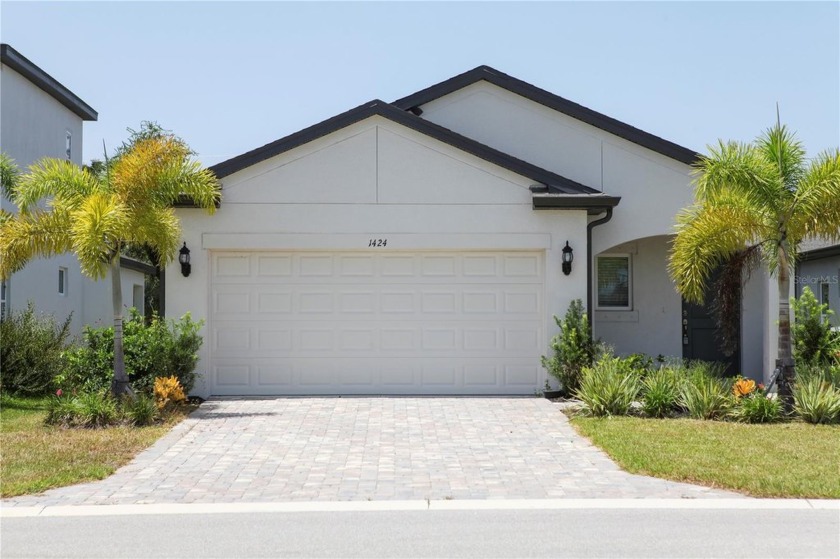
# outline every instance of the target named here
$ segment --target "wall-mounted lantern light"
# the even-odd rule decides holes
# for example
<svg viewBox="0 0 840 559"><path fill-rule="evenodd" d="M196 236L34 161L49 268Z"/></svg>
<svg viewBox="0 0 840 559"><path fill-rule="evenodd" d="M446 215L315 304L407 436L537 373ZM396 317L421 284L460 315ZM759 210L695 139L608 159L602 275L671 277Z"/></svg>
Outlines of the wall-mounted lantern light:
<svg viewBox="0 0 840 559"><path fill-rule="evenodd" d="M185 241L183 246L180 250L178 259L181 266L182 275L185 277L189 276L191 271L190 256L190 251L187 247Z"/></svg>
<svg viewBox="0 0 840 559"><path fill-rule="evenodd" d="M573 255L573 249L569 246L569 242L567 241L565 246L562 250L562 270L565 275L569 275L572 269Z"/></svg>

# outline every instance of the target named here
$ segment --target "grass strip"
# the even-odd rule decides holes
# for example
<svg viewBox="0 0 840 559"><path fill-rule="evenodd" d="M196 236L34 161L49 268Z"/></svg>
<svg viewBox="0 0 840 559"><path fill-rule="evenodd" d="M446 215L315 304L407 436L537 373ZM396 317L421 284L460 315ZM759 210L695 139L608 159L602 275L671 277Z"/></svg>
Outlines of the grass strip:
<svg viewBox="0 0 840 559"><path fill-rule="evenodd" d="M571 424L582 434L603 450L624 469L633 473L733 490L757 497L824 498L840 498L840 426L814 425L798 422L759 425L685 419L648 419L629 417L593 418L572 417Z"/></svg>
<svg viewBox="0 0 840 559"><path fill-rule="evenodd" d="M48 398L21 398L3 395L0 399L0 494L3 498L43 492L48 489L103 479L128 462L138 453L151 445L184 418L186 414L175 414L164 424L145 427L120 426L98 429L69 429L45 425Z"/></svg>

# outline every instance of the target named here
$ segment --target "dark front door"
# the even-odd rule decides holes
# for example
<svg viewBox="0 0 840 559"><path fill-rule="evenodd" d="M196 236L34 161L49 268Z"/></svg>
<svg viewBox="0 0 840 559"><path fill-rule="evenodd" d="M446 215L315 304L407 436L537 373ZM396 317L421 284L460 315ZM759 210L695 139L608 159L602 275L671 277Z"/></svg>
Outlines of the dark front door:
<svg viewBox="0 0 840 559"><path fill-rule="evenodd" d="M683 357L687 359L722 362L726 364L726 375L735 375L740 373L740 343L732 355L726 355L721 348L722 345L715 319L711 310L715 298L711 286L706 295L704 305L698 305L682 301L682 319ZM717 274L709 282L710 286L714 285Z"/></svg>

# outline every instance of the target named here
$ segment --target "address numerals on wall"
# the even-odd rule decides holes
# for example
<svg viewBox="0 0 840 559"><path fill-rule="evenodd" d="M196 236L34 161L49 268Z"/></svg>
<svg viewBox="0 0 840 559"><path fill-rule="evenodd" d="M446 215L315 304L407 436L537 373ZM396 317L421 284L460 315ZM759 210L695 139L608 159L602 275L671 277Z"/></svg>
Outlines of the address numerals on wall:
<svg viewBox="0 0 840 559"><path fill-rule="evenodd" d="M388 240L386 239L370 239L368 245L366 246L371 247L386 247L387 245Z"/></svg>

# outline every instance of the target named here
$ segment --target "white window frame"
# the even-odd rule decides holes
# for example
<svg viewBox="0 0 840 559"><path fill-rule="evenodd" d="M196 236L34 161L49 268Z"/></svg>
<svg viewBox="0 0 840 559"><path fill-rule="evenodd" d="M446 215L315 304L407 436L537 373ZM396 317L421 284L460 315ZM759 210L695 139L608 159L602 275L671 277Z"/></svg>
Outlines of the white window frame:
<svg viewBox="0 0 840 559"><path fill-rule="evenodd" d="M72 160L72 133L70 130L66 130L65 139L65 154L67 160Z"/></svg>
<svg viewBox="0 0 840 559"><path fill-rule="evenodd" d="M58 280L59 278L58 293L61 296L67 296L68 292L68 267L59 267Z"/></svg>
<svg viewBox="0 0 840 559"><path fill-rule="evenodd" d="M602 311L633 311L633 262L631 253L603 253L595 256L594 275L594 284L593 288L595 301L595 309ZM628 265L628 276L627 280L628 286L628 306L604 306L600 304L600 298L598 290L598 270L599 272L598 260L605 257L614 257L626 258Z"/></svg>

